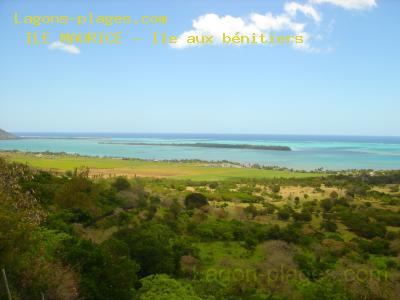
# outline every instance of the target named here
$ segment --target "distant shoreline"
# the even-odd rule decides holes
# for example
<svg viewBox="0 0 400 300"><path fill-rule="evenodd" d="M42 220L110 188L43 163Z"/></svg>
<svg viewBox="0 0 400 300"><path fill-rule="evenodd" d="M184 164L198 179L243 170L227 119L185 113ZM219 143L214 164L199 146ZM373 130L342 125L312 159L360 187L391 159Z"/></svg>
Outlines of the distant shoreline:
<svg viewBox="0 0 400 300"><path fill-rule="evenodd" d="M206 161L213 160L225 160L237 162L247 165L255 164L263 166L276 166L299 170L313 170L320 169L337 171L352 169L388 170L400 169L400 139L379 138L368 138L340 139L324 137L317 138L305 137L269 137L217 136L163 135L136 135L91 136L91 134L83 134L73 137L69 135L55 137L55 133L48 136L32 137L35 133L27 134L21 133L21 138L16 140L0 141L0 150L45 151L76 153L84 155L117 156L121 157L162 160L198 159ZM292 149L273 148L269 146L286 146Z"/></svg>

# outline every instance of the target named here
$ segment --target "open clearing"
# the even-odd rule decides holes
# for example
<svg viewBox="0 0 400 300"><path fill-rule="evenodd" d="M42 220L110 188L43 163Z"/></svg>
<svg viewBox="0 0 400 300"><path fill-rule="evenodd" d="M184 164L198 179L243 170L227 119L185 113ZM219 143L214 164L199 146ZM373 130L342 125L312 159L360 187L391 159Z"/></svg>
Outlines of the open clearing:
<svg viewBox="0 0 400 300"><path fill-rule="evenodd" d="M59 154L41 154L14 152L0 152L0 156L12 161L23 163L38 168L55 172L63 172L77 168L86 167L90 169L90 176L107 178L116 176L139 177L153 177L164 178L187 179L198 181L212 181L227 180L241 178L290 178L294 177L299 178L320 176L324 175L320 173L302 172L294 172L287 170L264 170L252 168L244 168L204 162L176 162L150 161L130 159L110 158L88 157Z"/></svg>

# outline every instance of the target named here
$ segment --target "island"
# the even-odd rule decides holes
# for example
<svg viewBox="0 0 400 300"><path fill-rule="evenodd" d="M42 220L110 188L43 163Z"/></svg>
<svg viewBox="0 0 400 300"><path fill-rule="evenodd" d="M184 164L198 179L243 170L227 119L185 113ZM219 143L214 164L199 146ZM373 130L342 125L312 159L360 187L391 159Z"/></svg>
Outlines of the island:
<svg viewBox="0 0 400 300"><path fill-rule="evenodd" d="M235 149L240 149L261 150L285 151L292 151L291 147L286 146L276 145L262 145L240 144L206 143L154 143L132 142L98 142L101 144L118 144L122 145L143 146L163 146L186 147L197 147L212 148Z"/></svg>

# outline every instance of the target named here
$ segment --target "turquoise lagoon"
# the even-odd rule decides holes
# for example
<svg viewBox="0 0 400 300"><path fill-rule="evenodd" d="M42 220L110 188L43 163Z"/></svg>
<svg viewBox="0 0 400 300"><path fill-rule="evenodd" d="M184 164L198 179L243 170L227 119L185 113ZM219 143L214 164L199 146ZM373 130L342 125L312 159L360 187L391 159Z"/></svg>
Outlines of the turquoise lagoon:
<svg viewBox="0 0 400 300"><path fill-rule="evenodd" d="M211 161L227 160L247 164L259 164L269 166L277 166L298 169L310 170L321 168L332 170L353 169L400 169L400 137L332 136L268 135L187 134L131 134L109 133L15 133L24 138L16 140L0 140L0 150L14 150L38 152L50 151L93 156L105 156L163 160L197 159ZM150 145L155 144L166 143L209 143L267 145L276 145L289 146L293 151L281 151L242 149L205 148L181 146L170 146ZM128 145L123 143L146 143L146 145Z"/></svg>

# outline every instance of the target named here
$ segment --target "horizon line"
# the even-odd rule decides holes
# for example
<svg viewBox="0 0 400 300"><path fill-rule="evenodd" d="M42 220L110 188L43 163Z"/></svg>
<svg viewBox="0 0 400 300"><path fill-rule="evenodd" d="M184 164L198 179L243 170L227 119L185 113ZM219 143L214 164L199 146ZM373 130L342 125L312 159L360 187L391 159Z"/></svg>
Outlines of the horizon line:
<svg viewBox="0 0 400 300"><path fill-rule="evenodd" d="M30 134L37 133L47 133L70 134L162 134L181 135L185 134L200 135L243 135L252 136L256 135L275 136L321 136L344 137L385 137L400 138L400 135L388 135L366 134L346 134L330 133L326 134L306 133L226 133L218 132L214 133L206 132L148 132L114 131L7 131L13 134L26 133Z"/></svg>

